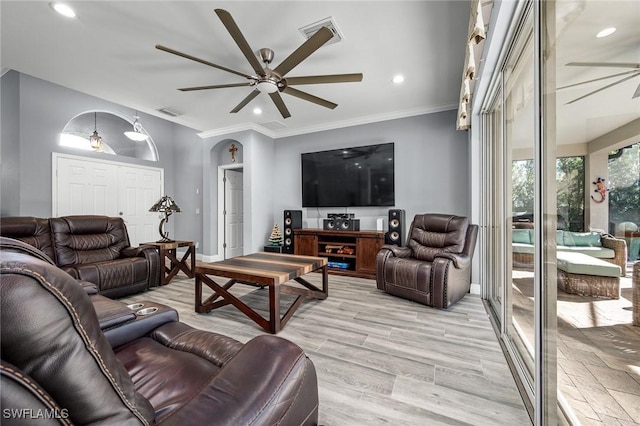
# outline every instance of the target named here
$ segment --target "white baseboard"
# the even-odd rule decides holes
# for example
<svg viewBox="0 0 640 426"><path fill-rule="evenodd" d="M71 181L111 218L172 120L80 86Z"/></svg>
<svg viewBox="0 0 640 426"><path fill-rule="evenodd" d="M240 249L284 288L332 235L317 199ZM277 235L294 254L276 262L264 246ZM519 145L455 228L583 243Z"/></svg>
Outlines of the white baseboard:
<svg viewBox="0 0 640 426"><path fill-rule="evenodd" d="M472 283L470 287L470 293L473 294L481 294L481 289L480 284L476 284Z"/></svg>

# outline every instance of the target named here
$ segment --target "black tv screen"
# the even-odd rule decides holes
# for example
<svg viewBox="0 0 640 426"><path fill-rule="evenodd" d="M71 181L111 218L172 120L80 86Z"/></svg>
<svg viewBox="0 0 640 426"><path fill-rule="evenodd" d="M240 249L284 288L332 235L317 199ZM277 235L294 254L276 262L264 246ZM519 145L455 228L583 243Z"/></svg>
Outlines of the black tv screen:
<svg viewBox="0 0 640 426"><path fill-rule="evenodd" d="M345 207L368 206L395 206L394 179L394 143L381 144L348 148L301 154L302 166L302 207Z"/></svg>

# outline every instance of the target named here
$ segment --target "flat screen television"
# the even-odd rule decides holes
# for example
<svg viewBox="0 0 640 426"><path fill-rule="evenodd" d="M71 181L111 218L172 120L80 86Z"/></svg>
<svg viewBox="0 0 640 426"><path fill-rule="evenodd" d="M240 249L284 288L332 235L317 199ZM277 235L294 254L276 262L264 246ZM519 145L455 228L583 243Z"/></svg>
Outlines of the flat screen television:
<svg viewBox="0 0 640 426"><path fill-rule="evenodd" d="M394 177L394 142L374 145L354 147L301 154L302 168L302 207L352 207L375 206L395 206Z"/></svg>

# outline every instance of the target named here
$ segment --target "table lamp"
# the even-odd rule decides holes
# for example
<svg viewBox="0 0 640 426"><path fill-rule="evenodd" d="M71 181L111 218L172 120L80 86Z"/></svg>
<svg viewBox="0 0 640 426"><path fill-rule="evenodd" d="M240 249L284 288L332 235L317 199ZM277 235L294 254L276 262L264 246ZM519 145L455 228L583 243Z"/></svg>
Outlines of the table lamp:
<svg viewBox="0 0 640 426"><path fill-rule="evenodd" d="M173 240L168 237L168 231L164 231L164 226L167 221L168 223L169 216L175 212L181 212L180 208L173 199L169 196L165 195L158 200L149 210L151 212L158 212L164 215L161 220L159 226L159 232L162 238L157 242L172 242Z"/></svg>

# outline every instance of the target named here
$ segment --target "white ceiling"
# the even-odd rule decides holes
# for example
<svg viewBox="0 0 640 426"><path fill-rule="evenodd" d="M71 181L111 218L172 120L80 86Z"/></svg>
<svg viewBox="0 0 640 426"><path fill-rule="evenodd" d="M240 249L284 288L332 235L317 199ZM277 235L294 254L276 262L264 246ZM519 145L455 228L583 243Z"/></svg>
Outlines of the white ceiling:
<svg viewBox="0 0 640 426"><path fill-rule="evenodd" d="M457 108L470 10L470 1L226 1L69 1L79 16L71 21L55 13L46 1L0 1L0 5L1 23L1 67L18 71L208 133L225 132L264 124L268 132L281 136ZM154 49L157 43L241 72L251 73L250 66L214 12L215 7L229 10L253 50L268 46L275 51L274 67L305 41L298 28L332 16L344 37L341 42L323 46L287 75L294 76L363 72L363 82L300 86L296 87L339 105L332 111L286 94L282 96L293 117L283 119L267 95L261 94L237 114L228 113L253 89L246 87L180 93L178 87L244 82L241 77ZM626 71L620 68L564 66L568 61L640 62L640 0L607 1L577 0L559 3L557 34L557 87ZM613 78L557 91L558 144L585 143L640 117L640 98L630 98L640 82L640 76L567 106L566 102L617 80ZM618 28L614 35L596 40L595 33L608 25ZM172 119L156 111L164 106L183 114ZM398 73L405 74L405 83L396 85L390 80ZM254 107L262 108L262 116L253 114Z"/></svg>
<svg viewBox="0 0 640 426"><path fill-rule="evenodd" d="M55 13L46 1L4 1L0 2L1 22L1 67L11 69L203 131L222 131L278 121L285 126L273 132L277 136L457 108L470 10L470 1L226 1L69 1L79 17L69 20ZM275 51L274 65L278 64L306 40L298 28L332 16L344 37L341 42L323 46L287 75L296 76L363 72L363 82L298 86L302 90L339 104L332 110L283 94L283 98L292 116L284 120L267 95L261 94L237 114L228 113L253 89L246 87L180 93L176 88L182 87L243 82L241 77L157 50L153 46L160 44L232 69L251 74L250 66L214 12L215 8L228 9L254 51L267 46ZM165 107L183 114L172 120L155 110ZM403 84L395 85L391 80L398 72L406 76ZM260 107L263 112L259 117L253 114L254 107Z"/></svg>

